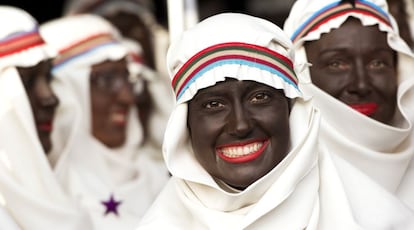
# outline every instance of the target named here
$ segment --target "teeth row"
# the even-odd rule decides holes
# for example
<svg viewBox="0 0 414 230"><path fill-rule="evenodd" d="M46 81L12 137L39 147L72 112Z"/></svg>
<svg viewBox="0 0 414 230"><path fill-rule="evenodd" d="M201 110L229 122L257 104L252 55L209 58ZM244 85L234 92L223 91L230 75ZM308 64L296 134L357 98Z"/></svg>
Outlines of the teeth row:
<svg viewBox="0 0 414 230"><path fill-rule="evenodd" d="M221 150L224 155L228 157L234 158L243 156L248 155L258 150L262 147L263 143L259 142L257 142L255 143L249 144L244 146L232 147L222 148Z"/></svg>

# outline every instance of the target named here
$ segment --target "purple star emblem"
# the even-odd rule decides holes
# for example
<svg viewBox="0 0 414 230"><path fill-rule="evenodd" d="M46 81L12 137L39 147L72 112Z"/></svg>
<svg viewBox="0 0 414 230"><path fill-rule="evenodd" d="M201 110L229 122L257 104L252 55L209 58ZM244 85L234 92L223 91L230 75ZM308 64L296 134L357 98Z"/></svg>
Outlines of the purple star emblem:
<svg viewBox="0 0 414 230"><path fill-rule="evenodd" d="M110 213L114 213L117 217L119 215L118 212L118 206L123 202L121 201L116 201L113 196L113 194L111 194L109 200L107 201L101 201L101 203L105 206L106 210L104 214L105 216Z"/></svg>

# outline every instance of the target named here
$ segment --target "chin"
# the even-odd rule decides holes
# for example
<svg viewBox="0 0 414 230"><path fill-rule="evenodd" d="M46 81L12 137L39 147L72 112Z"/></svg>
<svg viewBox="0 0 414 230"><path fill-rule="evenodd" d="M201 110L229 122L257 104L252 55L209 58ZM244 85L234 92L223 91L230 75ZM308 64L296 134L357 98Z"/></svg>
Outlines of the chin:
<svg viewBox="0 0 414 230"><path fill-rule="evenodd" d="M125 138L121 138L123 139L119 139L103 142L103 144L110 148L116 148L120 147L124 145L126 141Z"/></svg>

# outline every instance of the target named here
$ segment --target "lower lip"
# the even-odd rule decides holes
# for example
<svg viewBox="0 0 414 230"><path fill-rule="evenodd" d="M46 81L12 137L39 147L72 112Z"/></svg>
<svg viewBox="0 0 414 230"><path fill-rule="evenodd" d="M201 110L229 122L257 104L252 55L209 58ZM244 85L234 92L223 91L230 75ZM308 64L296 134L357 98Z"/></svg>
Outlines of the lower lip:
<svg viewBox="0 0 414 230"><path fill-rule="evenodd" d="M268 140L263 143L262 147L255 152L244 156L238 157L228 157L224 155L221 151L218 151L218 156L222 159L230 163L243 163L255 160L257 158L263 153L269 142Z"/></svg>
<svg viewBox="0 0 414 230"><path fill-rule="evenodd" d="M349 105L350 107L359 112L365 115L369 116L376 112L378 105L375 103L367 103L363 104L357 104Z"/></svg>
<svg viewBox="0 0 414 230"><path fill-rule="evenodd" d="M38 129L42 131L49 132L52 130L52 126L51 123L43 123L38 125Z"/></svg>
<svg viewBox="0 0 414 230"><path fill-rule="evenodd" d="M121 113L123 114L118 114L114 115L114 118L112 118L112 122L117 125L120 126L125 126L127 121L126 116L127 118L126 113ZM121 117L122 115L122 119L119 119L119 117Z"/></svg>

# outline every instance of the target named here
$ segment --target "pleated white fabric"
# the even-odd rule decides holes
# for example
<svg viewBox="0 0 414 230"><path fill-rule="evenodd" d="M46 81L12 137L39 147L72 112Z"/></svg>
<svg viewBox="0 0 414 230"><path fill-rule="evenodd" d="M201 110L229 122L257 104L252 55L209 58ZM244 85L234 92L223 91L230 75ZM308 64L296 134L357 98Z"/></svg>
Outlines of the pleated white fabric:
<svg viewBox="0 0 414 230"><path fill-rule="evenodd" d="M57 116L54 123L56 130L53 135L53 141L59 143L54 150L54 155L57 160L55 166L55 171L59 181L69 196L77 199L90 214L93 220L94 229L134 229L141 217L152 202L168 178L167 170L142 151L140 146L142 139L142 129L137 116L135 108L131 108L128 121L126 143L118 148L109 148L92 136L91 127L91 108L89 84L89 77L91 66L108 60L119 60L127 56L128 50L122 43L117 31L104 19L95 15L76 15L53 20L42 25L40 30L46 41L60 52L58 57L63 57L62 52L70 52L71 49L76 51L77 44L84 42L84 52L75 55L58 64L53 67L53 73L56 78L52 85L61 102L57 112ZM100 35L109 35L112 39L102 43L95 43L90 40ZM111 202L117 214L113 212L107 213L107 209L103 202Z"/></svg>
<svg viewBox="0 0 414 230"><path fill-rule="evenodd" d="M73 200L69 199L58 183L50 166L37 134L30 104L22 82L15 66L33 66L42 61L53 57L53 53L49 52L45 44L40 42L36 45L27 47L24 46L28 34L38 37L37 22L23 10L11 7L4 6L0 8L0 44L7 42L12 38L20 42L11 53L2 53L0 60L0 125L1 129L0 136L0 191L5 203L5 207L17 224L10 223L10 218L4 215L4 209L0 213L0 229L17 229L16 224L23 229L41 230L46 229L65 229L69 230L90 229L91 227L87 214L80 209Z"/></svg>
<svg viewBox="0 0 414 230"><path fill-rule="evenodd" d="M195 159L187 126L187 102L178 103L170 117L165 136L163 153L166 164L173 176L150 209L143 218L138 229L310 229L411 229L414 225L413 214L395 197L347 162L331 153L328 148L320 143L319 135L321 114L306 94L301 97L296 98L290 115L291 147L290 151L283 161L267 174L242 191L235 190L211 177ZM269 48L293 61L292 45L280 28L261 19L242 14L226 13L210 17L184 33L183 37L172 44L169 50L167 60L172 78L186 62L199 51L209 46L231 42L241 42ZM199 79L211 82L208 78L220 79L220 77L208 72ZM250 75L246 80L261 81L260 76ZM302 66L295 62L297 69ZM217 29L222 32L216 34ZM276 88L278 85L269 85Z"/></svg>
<svg viewBox="0 0 414 230"><path fill-rule="evenodd" d="M323 115L320 138L330 150L363 172L391 193L395 194L414 210L414 165L413 161L414 147L413 125L414 119L414 59L410 49L398 34L398 28L394 19L388 12L386 1L382 0L363 0L358 2L368 5L388 18L386 22L367 14L351 12L345 12L338 16L325 21L316 29L297 39L294 43L297 59L302 62L306 62L306 52L303 46L304 42L318 39L322 34L339 27L349 17L359 18L364 26L378 25L380 30L386 32L389 46L398 53L398 77L397 108L398 112L395 117L393 125L387 125L367 117L355 111L348 106L329 95L311 83L308 69L304 71L301 88L313 97L315 105L321 109ZM335 0L327 0L322 3L316 0L298 0L293 6L291 12L284 25L284 30L289 36L293 37L303 31L303 26L313 18L326 12L329 7L333 6L340 2Z"/></svg>

